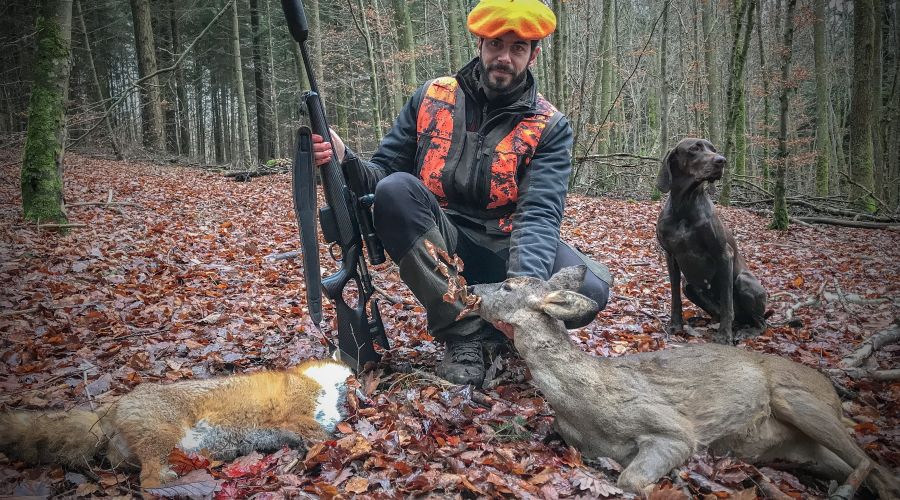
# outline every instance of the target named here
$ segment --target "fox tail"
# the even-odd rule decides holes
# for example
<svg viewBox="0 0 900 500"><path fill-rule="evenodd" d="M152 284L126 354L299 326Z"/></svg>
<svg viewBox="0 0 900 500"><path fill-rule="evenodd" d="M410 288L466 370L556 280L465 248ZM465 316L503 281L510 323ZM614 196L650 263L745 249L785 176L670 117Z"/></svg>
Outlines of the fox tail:
<svg viewBox="0 0 900 500"><path fill-rule="evenodd" d="M94 457L104 454L109 441L101 428L100 420L103 409L99 414L91 411L77 410L56 412L38 412L18 411L0 412L0 450L9 457L34 464L41 463L53 463L75 467L84 466L93 461Z"/></svg>

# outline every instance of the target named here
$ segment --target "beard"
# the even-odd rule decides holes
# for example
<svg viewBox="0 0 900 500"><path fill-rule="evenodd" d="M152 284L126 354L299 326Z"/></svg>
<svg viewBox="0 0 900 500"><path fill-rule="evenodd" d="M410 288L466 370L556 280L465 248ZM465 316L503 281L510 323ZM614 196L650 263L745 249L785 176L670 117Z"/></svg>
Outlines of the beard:
<svg viewBox="0 0 900 500"><path fill-rule="evenodd" d="M525 80L526 76L527 68L521 72L517 74L512 66L494 63L486 67L480 59L478 65L481 83L485 89L495 94L502 94L517 87Z"/></svg>

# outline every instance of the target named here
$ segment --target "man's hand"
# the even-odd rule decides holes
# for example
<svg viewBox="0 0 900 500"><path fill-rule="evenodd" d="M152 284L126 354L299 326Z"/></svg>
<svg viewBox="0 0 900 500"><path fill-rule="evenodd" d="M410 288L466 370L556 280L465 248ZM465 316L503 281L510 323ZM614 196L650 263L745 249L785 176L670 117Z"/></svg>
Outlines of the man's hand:
<svg viewBox="0 0 900 500"><path fill-rule="evenodd" d="M321 167L329 162L333 154L332 143L325 142L322 136L316 134L312 134L313 147L315 162L317 166ZM339 162L343 161L345 154L345 147L343 141L333 129L329 129L332 139L335 153Z"/></svg>

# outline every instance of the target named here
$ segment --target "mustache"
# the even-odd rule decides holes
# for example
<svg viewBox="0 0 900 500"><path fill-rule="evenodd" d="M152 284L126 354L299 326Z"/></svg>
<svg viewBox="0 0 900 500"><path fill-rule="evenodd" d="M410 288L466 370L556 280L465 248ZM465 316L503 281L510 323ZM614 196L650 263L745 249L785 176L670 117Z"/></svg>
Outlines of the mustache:
<svg viewBox="0 0 900 500"><path fill-rule="evenodd" d="M510 66L508 66L500 64L493 64L489 66L488 66L487 70L490 71L498 70L509 74L514 74L514 69Z"/></svg>

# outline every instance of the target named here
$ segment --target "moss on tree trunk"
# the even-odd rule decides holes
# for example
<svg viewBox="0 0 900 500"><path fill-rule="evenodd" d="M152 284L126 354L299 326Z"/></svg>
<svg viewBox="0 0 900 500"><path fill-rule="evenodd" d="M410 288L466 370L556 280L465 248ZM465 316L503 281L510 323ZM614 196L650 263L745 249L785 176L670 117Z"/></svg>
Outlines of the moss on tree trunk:
<svg viewBox="0 0 900 500"><path fill-rule="evenodd" d="M69 73L72 0L47 0L42 14L36 22L37 50L34 64L34 82L30 95L28 125L21 172L21 187L24 218L28 221L63 224L68 223L63 204L63 189L62 166L66 133L65 110Z"/></svg>

